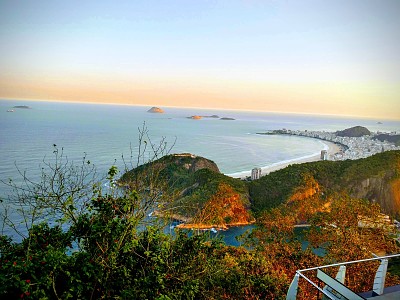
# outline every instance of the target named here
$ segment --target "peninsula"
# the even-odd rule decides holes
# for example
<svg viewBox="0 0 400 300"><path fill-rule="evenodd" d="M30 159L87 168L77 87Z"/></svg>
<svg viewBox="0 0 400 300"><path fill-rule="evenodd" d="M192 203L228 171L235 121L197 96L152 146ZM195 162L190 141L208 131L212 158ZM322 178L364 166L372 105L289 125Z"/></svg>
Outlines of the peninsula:
<svg viewBox="0 0 400 300"><path fill-rule="evenodd" d="M198 120L202 119L202 116L196 115L194 115L186 118L196 120Z"/></svg>
<svg viewBox="0 0 400 300"><path fill-rule="evenodd" d="M184 222L179 228L212 229L210 228L224 229L228 227L252 224L255 220L251 215L248 193L245 182L230 177L220 173L217 165L211 160L188 153L179 153L165 156L153 162L138 167L124 174L118 182L122 186L136 190L139 182L147 179L146 174L156 174L161 188L168 187L166 191L162 191L163 195L170 195L164 206L159 206L156 211L152 211L150 215L159 216L166 216ZM138 186L148 186L140 184Z"/></svg>

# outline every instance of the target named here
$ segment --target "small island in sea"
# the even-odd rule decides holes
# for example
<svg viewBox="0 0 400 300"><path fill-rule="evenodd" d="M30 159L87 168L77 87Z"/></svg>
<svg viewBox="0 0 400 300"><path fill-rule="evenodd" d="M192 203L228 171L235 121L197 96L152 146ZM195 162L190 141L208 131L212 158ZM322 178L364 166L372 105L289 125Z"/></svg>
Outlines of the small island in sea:
<svg viewBox="0 0 400 300"><path fill-rule="evenodd" d="M189 119L199 120L203 118L207 118L223 120L235 120L234 118L226 117L220 117L217 115L212 115L204 116L198 115L195 115L187 117Z"/></svg>
<svg viewBox="0 0 400 300"><path fill-rule="evenodd" d="M17 105L12 108L25 109L30 109L32 108L26 105Z"/></svg>
<svg viewBox="0 0 400 300"><path fill-rule="evenodd" d="M147 112L152 113L164 113L164 110L158 107L154 107L150 108Z"/></svg>
<svg viewBox="0 0 400 300"><path fill-rule="evenodd" d="M196 115L194 115L186 118L196 120L198 120L202 119L202 116Z"/></svg>

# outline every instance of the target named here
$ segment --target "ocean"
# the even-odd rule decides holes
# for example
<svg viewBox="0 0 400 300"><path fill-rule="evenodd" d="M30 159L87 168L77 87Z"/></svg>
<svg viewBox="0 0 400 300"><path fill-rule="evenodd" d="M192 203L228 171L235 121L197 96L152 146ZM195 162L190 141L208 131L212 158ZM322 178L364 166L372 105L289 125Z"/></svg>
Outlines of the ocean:
<svg viewBox="0 0 400 300"><path fill-rule="evenodd" d="M121 170L125 169L122 157L129 158L132 150L134 158L138 150L138 129L145 125L148 130L151 141L156 144L165 138L168 147L172 147L171 153L190 153L208 158L215 162L222 173L233 176L237 176L256 167L265 167L284 161L289 161L317 154L324 148L324 144L318 140L292 136L260 135L256 133L283 128L290 129L335 131L358 125L365 126L370 130L387 132L400 131L400 121L370 119L330 116L206 109L162 107L166 113L158 114L146 112L151 107L143 106L111 105L34 101L0 100L0 178L4 180L11 178L17 181L22 179L18 173L16 166L34 180L38 176L43 158L52 156L53 144L64 151L70 161L80 161L84 155L96 166L99 174L105 174L111 165L115 165ZM186 118L194 115L208 116L215 115L236 120L222 120L214 118L204 118L197 120ZM10 191L0 183L0 195L4 200ZM12 108L17 105L27 105L31 109Z"/></svg>

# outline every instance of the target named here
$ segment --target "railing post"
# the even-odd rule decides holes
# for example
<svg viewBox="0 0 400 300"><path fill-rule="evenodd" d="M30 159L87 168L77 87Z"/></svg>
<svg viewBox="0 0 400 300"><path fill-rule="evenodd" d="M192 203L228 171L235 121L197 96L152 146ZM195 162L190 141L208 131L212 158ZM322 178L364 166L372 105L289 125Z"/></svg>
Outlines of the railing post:
<svg viewBox="0 0 400 300"><path fill-rule="evenodd" d="M341 265L343 266L340 266L335 278L338 281L343 284L345 283L346 266L345 265ZM323 290L328 292L334 296L332 288L326 285L325 285L323 289ZM324 295L323 294L322 300L328 300L328 297Z"/></svg>
<svg viewBox="0 0 400 300"><path fill-rule="evenodd" d="M296 273L291 283L287 293L286 300L296 300L297 296L298 287L299 275L297 272Z"/></svg>
<svg viewBox="0 0 400 300"><path fill-rule="evenodd" d="M337 274L335 278L337 280L343 284L345 283L346 267L347 266L343 265L341 266L340 266Z"/></svg>
<svg viewBox="0 0 400 300"><path fill-rule="evenodd" d="M381 295L383 294L386 276L387 269L388 263L388 259L382 259L378 269L375 275L375 277L373 285L373 295Z"/></svg>

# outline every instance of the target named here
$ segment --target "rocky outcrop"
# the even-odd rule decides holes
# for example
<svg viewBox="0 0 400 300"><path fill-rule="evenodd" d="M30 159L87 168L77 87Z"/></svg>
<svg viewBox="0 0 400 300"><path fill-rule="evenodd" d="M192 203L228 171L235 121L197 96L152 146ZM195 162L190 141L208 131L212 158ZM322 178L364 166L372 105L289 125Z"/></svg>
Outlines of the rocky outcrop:
<svg viewBox="0 0 400 300"><path fill-rule="evenodd" d="M324 161L293 165L265 176L249 183L249 189L253 210L258 213L277 206L283 203L294 204L305 199L310 199L319 195L347 195L352 198L366 199L379 204L383 212L392 216L400 217L400 151L386 151L363 159L339 161Z"/></svg>
<svg viewBox="0 0 400 300"><path fill-rule="evenodd" d="M147 112L152 113L164 113L164 110L158 107L152 107L152 108L147 111Z"/></svg>
<svg viewBox="0 0 400 300"><path fill-rule="evenodd" d="M367 135L371 135L371 133L367 128L360 126L356 126L344 130L342 131L338 131L335 133L339 136L346 137L359 137Z"/></svg>
<svg viewBox="0 0 400 300"><path fill-rule="evenodd" d="M217 115L206 115L201 117L206 118L212 118L217 119L220 117Z"/></svg>
<svg viewBox="0 0 400 300"><path fill-rule="evenodd" d="M189 153L184 153L180 154L174 154L170 155L169 163L172 163L178 166L181 166L186 169L193 173L199 170L204 169L208 169L214 172L219 173L220 173L218 166L212 161L203 157L194 155Z"/></svg>
<svg viewBox="0 0 400 300"><path fill-rule="evenodd" d="M180 154L173 154L165 156L155 161L140 166L127 172L121 176L119 183L123 185L130 182L132 179L147 173L155 173L159 174L159 179L170 181L174 181L178 173L180 177L185 177L190 175L201 169L208 169L213 172L220 173L217 165L212 161L205 158L188 153L182 153Z"/></svg>
<svg viewBox="0 0 400 300"><path fill-rule="evenodd" d="M189 228L200 228L204 227L225 228L232 226L245 225L254 222L254 220L244 202L241 195L234 190L231 186L224 184L220 184L215 194L212 195L200 210L194 217L191 223L186 224L180 227Z"/></svg>
<svg viewBox="0 0 400 300"><path fill-rule="evenodd" d="M187 117L187 118L195 120L199 120L202 119L202 116L196 115L192 115L194 116Z"/></svg>
<svg viewBox="0 0 400 300"><path fill-rule="evenodd" d="M389 172L379 176L375 176L352 183L347 189L350 196L357 198L363 198L379 204L384 212L391 215L400 215L400 178L395 178L393 172Z"/></svg>

